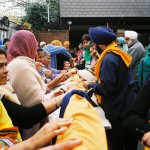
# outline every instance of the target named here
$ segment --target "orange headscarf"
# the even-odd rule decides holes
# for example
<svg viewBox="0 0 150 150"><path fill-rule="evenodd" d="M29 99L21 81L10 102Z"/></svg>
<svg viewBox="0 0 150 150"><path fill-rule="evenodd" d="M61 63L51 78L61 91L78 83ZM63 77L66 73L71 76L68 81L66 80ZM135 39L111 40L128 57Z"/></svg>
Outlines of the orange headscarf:
<svg viewBox="0 0 150 150"><path fill-rule="evenodd" d="M59 40L55 40L51 42L51 44L59 46L62 46L62 44Z"/></svg>

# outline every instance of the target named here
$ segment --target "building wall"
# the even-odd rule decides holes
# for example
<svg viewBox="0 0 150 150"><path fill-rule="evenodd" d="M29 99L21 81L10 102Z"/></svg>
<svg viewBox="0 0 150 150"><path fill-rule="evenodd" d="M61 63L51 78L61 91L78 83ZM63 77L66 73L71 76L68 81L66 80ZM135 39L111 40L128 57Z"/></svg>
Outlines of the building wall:
<svg viewBox="0 0 150 150"><path fill-rule="evenodd" d="M54 40L58 40L62 42L62 45L64 41L68 41L69 39L69 32L65 30L66 31L57 31L43 32L38 32L34 33L36 37L38 42L40 43L41 41L45 41L46 43L50 43Z"/></svg>
<svg viewBox="0 0 150 150"><path fill-rule="evenodd" d="M9 39L13 33L14 33L18 30L15 29L16 24L12 22L11 21L9 27L7 27L0 23L0 40L4 40L2 39L7 38Z"/></svg>

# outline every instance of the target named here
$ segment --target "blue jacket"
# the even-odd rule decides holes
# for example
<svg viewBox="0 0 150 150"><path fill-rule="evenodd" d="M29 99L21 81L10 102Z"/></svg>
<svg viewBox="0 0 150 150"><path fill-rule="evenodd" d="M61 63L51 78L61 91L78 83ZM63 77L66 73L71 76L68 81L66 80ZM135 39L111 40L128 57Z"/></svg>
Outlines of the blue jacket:
<svg viewBox="0 0 150 150"><path fill-rule="evenodd" d="M61 54L69 58L73 58L72 57L68 50L67 50L63 47L62 46L58 46L50 44L48 44L48 45L43 48L43 49L51 54L51 66L49 66L55 69L57 69L57 61L56 56L57 54Z"/></svg>
<svg viewBox="0 0 150 150"><path fill-rule="evenodd" d="M102 96L102 105L104 109L106 117L109 119L113 120L117 119L121 119L124 117L127 110L129 106L134 101L135 93L135 86L134 81L131 76L130 73L130 69L126 67L126 66L120 56L111 52L109 53L107 53L103 59L101 64L100 69L99 76L100 74L101 83L99 84L89 84L88 88L93 88L96 94L98 94Z"/></svg>

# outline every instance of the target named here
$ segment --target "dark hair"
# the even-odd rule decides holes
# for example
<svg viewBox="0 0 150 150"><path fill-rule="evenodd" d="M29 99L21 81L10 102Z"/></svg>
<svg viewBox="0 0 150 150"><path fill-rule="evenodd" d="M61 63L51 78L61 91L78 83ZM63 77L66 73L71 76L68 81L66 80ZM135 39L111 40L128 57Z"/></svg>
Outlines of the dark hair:
<svg viewBox="0 0 150 150"><path fill-rule="evenodd" d="M41 52L45 51L41 48L39 48L38 47L37 52L39 56L40 52Z"/></svg>
<svg viewBox="0 0 150 150"><path fill-rule="evenodd" d="M3 41L3 46L6 42L10 42L11 41L7 38L6 37Z"/></svg>
<svg viewBox="0 0 150 150"><path fill-rule="evenodd" d="M6 53L1 47L0 50L0 55L5 55L5 57L7 57Z"/></svg>
<svg viewBox="0 0 150 150"><path fill-rule="evenodd" d="M90 36L88 34L84 34L82 37L82 41L84 41L85 40L90 41Z"/></svg>
<svg viewBox="0 0 150 150"><path fill-rule="evenodd" d="M96 44L96 51L100 54L103 52L100 47Z"/></svg>

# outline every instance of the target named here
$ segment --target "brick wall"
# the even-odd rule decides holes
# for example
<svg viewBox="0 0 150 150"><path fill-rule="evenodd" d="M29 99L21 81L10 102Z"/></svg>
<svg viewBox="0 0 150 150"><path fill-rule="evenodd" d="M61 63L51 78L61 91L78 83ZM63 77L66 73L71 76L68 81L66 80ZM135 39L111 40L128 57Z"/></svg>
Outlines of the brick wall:
<svg viewBox="0 0 150 150"><path fill-rule="evenodd" d="M54 40L58 40L62 42L63 45L64 41L68 41L69 39L69 33L66 29L65 31L56 31L42 32L38 32L34 33L36 37L38 42L40 43L41 41L45 41L46 43L50 43Z"/></svg>

